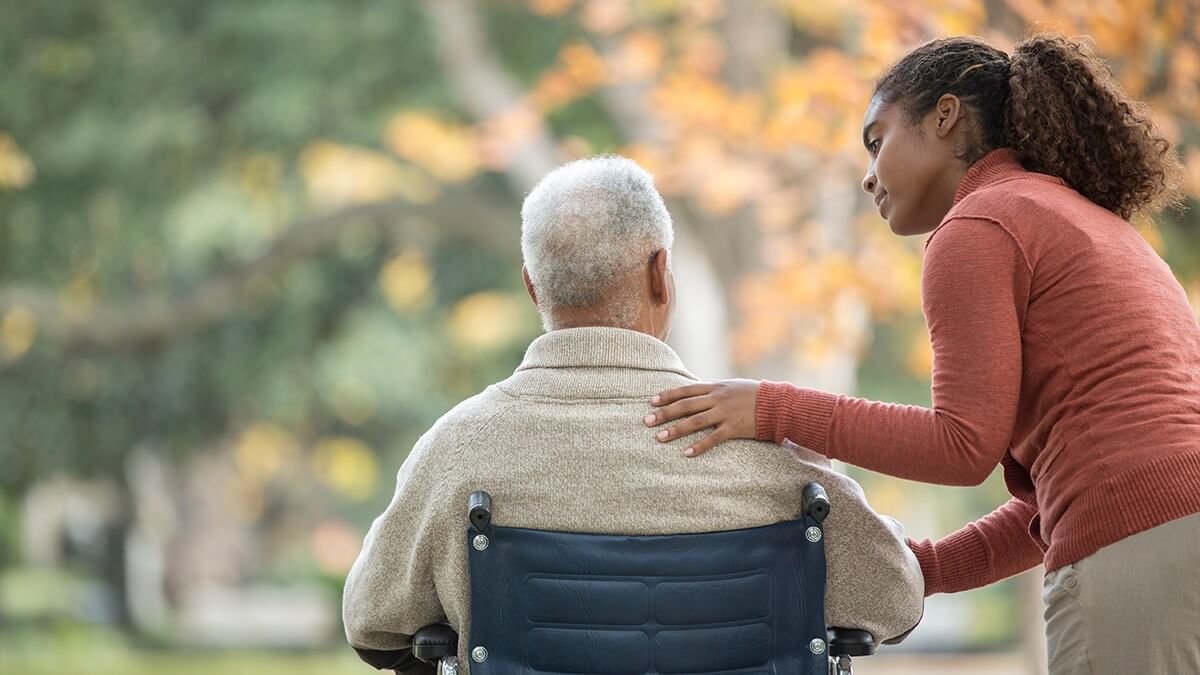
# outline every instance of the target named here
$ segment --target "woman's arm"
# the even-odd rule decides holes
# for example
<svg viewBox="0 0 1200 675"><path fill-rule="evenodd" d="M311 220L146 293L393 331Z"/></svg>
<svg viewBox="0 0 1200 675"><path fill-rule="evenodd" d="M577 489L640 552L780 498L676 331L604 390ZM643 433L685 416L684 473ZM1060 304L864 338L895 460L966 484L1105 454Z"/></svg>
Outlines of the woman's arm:
<svg viewBox="0 0 1200 675"><path fill-rule="evenodd" d="M932 408L884 403L770 382L761 383L752 395L742 381L701 385L660 394L660 402L669 405L656 413L652 426L688 414L694 416L675 425L663 441L711 425L724 430L719 439L748 435L781 443L785 439L831 457L893 476L941 484L974 485L983 481L999 462L1010 443L1018 402L1021 374L1021 335L1030 286L1030 269L1016 241L999 223L981 219L954 219L935 232L927 246L922 293L934 353ZM750 422L745 421L747 408L755 410ZM696 454L712 446L698 444Z"/></svg>
<svg viewBox="0 0 1200 675"><path fill-rule="evenodd" d="M925 583L925 597L938 593L951 593L978 588L1028 570L1042 562L1044 551L1040 543L1029 533L1028 524L1037 512L1033 507L1014 498L991 513L936 542L925 540L918 542L910 539L909 544L920 564Z"/></svg>

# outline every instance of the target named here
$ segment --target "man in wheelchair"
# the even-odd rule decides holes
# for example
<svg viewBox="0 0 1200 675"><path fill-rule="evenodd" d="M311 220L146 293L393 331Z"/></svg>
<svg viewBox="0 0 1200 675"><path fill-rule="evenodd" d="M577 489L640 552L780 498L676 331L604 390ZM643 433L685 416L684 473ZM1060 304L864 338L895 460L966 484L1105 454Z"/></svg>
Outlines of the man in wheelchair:
<svg viewBox="0 0 1200 675"><path fill-rule="evenodd" d="M459 672L509 672L810 672L793 651L825 657L825 633L799 639L795 651L777 631L788 621L793 595L812 595L825 625L866 630L877 643L904 634L916 625L923 611L923 579L898 522L872 512L858 484L831 469L826 459L802 449L739 439L694 460L683 456L693 436L660 445L640 422L658 391L697 381L666 342L677 297L670 262L672 222L649 174L627 159L608 157L571 162L546 176L525 199L521 214L525 283L546 327L512 376L455 407L421 437L400 469L394 499L372 526L345 585L343 612L348 641L373 667L409 673L433 672L412 654L414 633L431 624L446 623L456 631ZM511 645L483 645L471 628L473 602L492 614L475 621L515 632ZM504 552L559 561L536 574L520 565L481 567ZM821 484L832 507L814 521L801 492L811 481ZM667 544L666 572L642 569ZM487 522L476 507L468 524L467 504L488 493ZM762 664L738 661L737 651L770 651ZM772 545L798 550L795 564L771 552ZM811 556L799 549L815 542L821 545Z"/></svg>

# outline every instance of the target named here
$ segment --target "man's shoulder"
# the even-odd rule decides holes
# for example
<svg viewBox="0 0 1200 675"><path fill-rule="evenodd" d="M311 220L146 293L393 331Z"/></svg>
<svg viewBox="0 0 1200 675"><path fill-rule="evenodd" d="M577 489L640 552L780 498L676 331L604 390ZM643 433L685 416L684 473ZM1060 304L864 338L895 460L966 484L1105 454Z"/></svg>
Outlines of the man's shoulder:
<svg viewBox="0 0 1200 675"><path fill-rule="evenodd" d="M820 454L787 441L782 446L762 441L740 439L727 441L709 452L715 460L727 462L743 471L752 471L774 480L783 480L793 483L818 482L829 491L848 492L857 495L861 494L861 487L852 479L834 469L829 459Z"/></svg>
<svg viewBox="0 0 1200 675"><path fill-rule="evenodd" d="M491 385L481 392L461 402L442 415L422 437L422 444L434 446L460 443L463 439L479 435L487 425L513 405L514 401L495 385Z"/></svg>

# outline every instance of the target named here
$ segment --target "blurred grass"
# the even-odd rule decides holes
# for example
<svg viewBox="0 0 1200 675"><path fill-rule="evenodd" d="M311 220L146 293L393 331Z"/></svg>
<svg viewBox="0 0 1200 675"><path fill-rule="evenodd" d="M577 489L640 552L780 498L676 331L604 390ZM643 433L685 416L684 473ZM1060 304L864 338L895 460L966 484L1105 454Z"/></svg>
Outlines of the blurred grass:
<svg viewBox="0 0 1200 675"><path fill-rule="evenodd" d="M58 675L75 672L95 675L285 675L364 675L375 671L357 659L350 649L272 651L252 650L149 649L133 647L118 634L102 629L73 627L68 630L43 631L15 630L8 626L0 629L0 675Z"/></svg>
<svg viewBox="0 0 1200 675"><path fill-rule="evenodd" d="M132 649L115 650L53 649L35 654L26 649L14 649L0 640L0 672L4 675L58 675L71 672L88 673L92 675L292 675L362 675L374 671L351 654L339 655L328 653L297 652L293 653L245 652L140 651Z"/></svg>

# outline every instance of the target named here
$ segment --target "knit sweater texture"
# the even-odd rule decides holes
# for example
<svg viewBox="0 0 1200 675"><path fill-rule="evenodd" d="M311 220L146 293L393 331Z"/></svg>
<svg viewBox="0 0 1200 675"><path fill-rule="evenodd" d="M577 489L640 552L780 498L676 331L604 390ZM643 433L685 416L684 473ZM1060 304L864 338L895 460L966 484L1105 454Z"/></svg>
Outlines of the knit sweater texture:
<svg viewBox="0 0 1200 675"><path fill-rule="evenodd" d="M472 491L487 490L493 498L493 524L557 531L636 535L710 532L761 526L801 516L801 488L812 480L823 484L833 506L824 527L828 562L826 623L869 630L880 639L902 634L919 622L923 608L921 572L897 522L872 511L858 484L831 469L828 460L812 452L748 440L727 443L719 451L691 460L681 453L698 435L660 444L641 420L651 412L650 397L663 390L696 382L668 345L646 334L611 328L577 328L551 331L533 341L515 374L447 412L417 443L399 470L394 498L373 524L346 582L342 613L350 645L377 658L404 651L416 629L445 620L459 631L460 663L469 665L469 583L466 546L466 504Z"/></svg>
<svg viewBox="0 0 1200 675"><path fill-rule="evenodd" d="M1200 511L1200 328L1184 291L1162 259L1130 224L1080 195L1057 178L1024 170L1013 150L1001 148L978 161L962 180L952 209L926 242L922 287L923 307L933 346L932 408L883 403L772 382L760 384L756 409L758 439L793 442L827 456L893 476L946 485L977 485L1000 465L1012 499L992 513L937 542L911 542L923 569L927 594L973 589L1044 563L1050 572L1133 534Z"/></svg>

